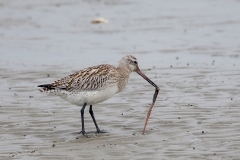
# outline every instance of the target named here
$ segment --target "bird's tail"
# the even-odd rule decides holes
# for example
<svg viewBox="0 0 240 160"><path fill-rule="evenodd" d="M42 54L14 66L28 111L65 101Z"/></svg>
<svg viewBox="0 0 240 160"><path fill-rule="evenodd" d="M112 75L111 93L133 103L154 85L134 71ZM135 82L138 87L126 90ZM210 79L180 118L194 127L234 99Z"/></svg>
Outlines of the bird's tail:
<svg viewBox="0 0 240 160"><path fill-rule="evenodd" d="M42 84L44 85L39 85L36 87L41 87L43 88L38 90L41 92L45 92L55 89L55 86L54 88L52 84Z"/></svg>

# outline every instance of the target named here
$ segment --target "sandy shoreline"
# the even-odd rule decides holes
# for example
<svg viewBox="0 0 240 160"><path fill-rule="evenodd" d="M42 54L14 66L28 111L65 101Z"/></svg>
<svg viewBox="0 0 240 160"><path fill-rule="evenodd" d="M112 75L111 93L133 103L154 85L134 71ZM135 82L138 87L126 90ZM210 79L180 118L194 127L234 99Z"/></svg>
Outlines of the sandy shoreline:
<svg viewBox="0 0 240 160"><path fill-rule="evenodd" d="M86 130L91 132L90 137L87 139L78 133L81 127L80 120L80 108L66 102L57 97L50 97L38 92L36 87L39 81L51 80L65 72L63 69L59 68L47 78L47 71L36 73L31 71L17 72L13 75L3 77L1 74L1 78L6 83L2 83L1 110L1 158L5 158L14 157L20 159L31 158L43 159L47 158L56 159L73 159L77 158L98 159L127 159L130 157L137 159L147 158L152 159L164 158L169 159L174 158L225 158L238 157L239 141L239 125L240 127L238 108L240 102L238 97L239 93L238 87L239 73L233 66L228 69L220 68L215 68L211 66L202 68L188 66L190 67L162 68L156 68L144 72L160 85L161 91L148 124L145 137L141 135L142 129L154 89L136 74L133 74L127 87L124 91L108 101L94 106L94 109L100 128L109 132L108 134L98 135L94 134L95 129L92 121L90 115L86 114ZM160 71L161 79L155 73ZM231 78L228 77L229 73L231 73ZM5 73L10 73L10 71L5 71Z"/></svg>
<svg viewBox="0 0 240 160"><path fill-rule="evenodd" d="M196 1L196 5L185 1L181 3L132 1L80 2L54 2L42 1L35 5L30 1L21 4L13 1L5 1L0 4L2 12L0 16L1 45L0 74L0 159L148 159L240 159L240 120L239 116L240 94L239 36L240 21L238 17L240 11L236 9L240 3L236 1ZM105 63L117 65L121 57L126 54L132 54L138 58L140 67L148 77L158 84L161 90L153 110L144 136L141 135L147 112L155 89L137 74L132 74L129 83L122 93L118 94L108 101L93 106L94 112L100 128L110 133L98 135L94 134L95 128L90 116L87 111L85 117L86 131L90 131L90 138L86 138L77 133L81 130L80 107L75 106L57 97L48 96L38 91L37 85L53 81L85 67ZM110 20L108 24L100 25L94 25L89 22L98 15ZM158 11L157 5L160 6L161 12Z"/></svg>

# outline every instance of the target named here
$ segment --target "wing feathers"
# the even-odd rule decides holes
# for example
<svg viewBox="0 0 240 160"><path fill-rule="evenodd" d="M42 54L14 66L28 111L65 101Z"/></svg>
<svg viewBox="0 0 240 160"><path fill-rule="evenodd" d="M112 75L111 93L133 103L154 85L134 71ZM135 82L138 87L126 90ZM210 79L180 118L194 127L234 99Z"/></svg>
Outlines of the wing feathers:
<svg viewBox="0 0 240 160"><path fill-rule="evenodd" d="M108 82L112 83L117 81L111 77L114 77L111 75L116 75L117 73L116 69L113 65L106 65L102 65L90 67L79 71L74 73L59 80L55 81L51 84L41 85L37 86L43 88L43 91L56 90L66 90L72 92L90 91L93 90L100 90L105 87Z"/></svg>

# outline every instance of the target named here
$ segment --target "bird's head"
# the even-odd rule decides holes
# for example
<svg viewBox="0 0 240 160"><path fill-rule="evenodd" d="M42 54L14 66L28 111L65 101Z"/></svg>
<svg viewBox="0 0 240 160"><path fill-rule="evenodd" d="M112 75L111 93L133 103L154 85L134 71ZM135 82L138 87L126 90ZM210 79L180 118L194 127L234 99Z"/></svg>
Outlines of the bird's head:
<svg viewBox="0 0 240 160"><path fill-rule="evenodd" d="M127 55L123 57L120 62L124 63L127 67L129 67L132 72L137 72L135 71L139 70L138 63L137 59L133 56L131 55Z"/></svg>
<svg viewBox="0 0 240 160"><path fill-rule="evenodd" d="M158 86L154 83L143 73L141 71L139 68L137 58L133 57L135 56L129 55L124 56L121 60L120 63L122 63L129 67L130 68L132 72L136 72L151 84L155 87L156 87L157 90L159 90Z"/></svg>

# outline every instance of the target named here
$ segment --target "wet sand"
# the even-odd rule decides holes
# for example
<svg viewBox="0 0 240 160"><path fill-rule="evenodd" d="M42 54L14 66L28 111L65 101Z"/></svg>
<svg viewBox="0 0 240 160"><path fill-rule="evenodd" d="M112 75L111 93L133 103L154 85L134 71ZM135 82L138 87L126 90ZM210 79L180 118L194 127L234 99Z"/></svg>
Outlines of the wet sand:
<svg viewBox="0 0 240 160"><path fill-rule="evenodd" d="M0 116L0 159L149 159L240 159L240 120L239 116L240 96L240 48L239 41L240 34L239 1L194 1L171 2L165 1L78 1L41 1L33 2L29 0L22 3L15 1L1 1L0 6L1 11L0 18ZM80 107L75 106L57 97L49 96L38 91L37 85L51 82L83 68L104 63L117 65L121 57L126 54L132 54L138 58L140 67L149 78L159 85L160 91L147 126L145 136L141 135L147 112L155 89L137 74L133 73L126 88L120 93L107 101L94 105L93 109L100 128L109 132L105 134L94 134L95 128L91 118L86 109L85 120L85 127L91 138L87 138L77 133L81 130ZM91 20L97 17L102 17L108 20L108 24L91 24Z"/></svg>

